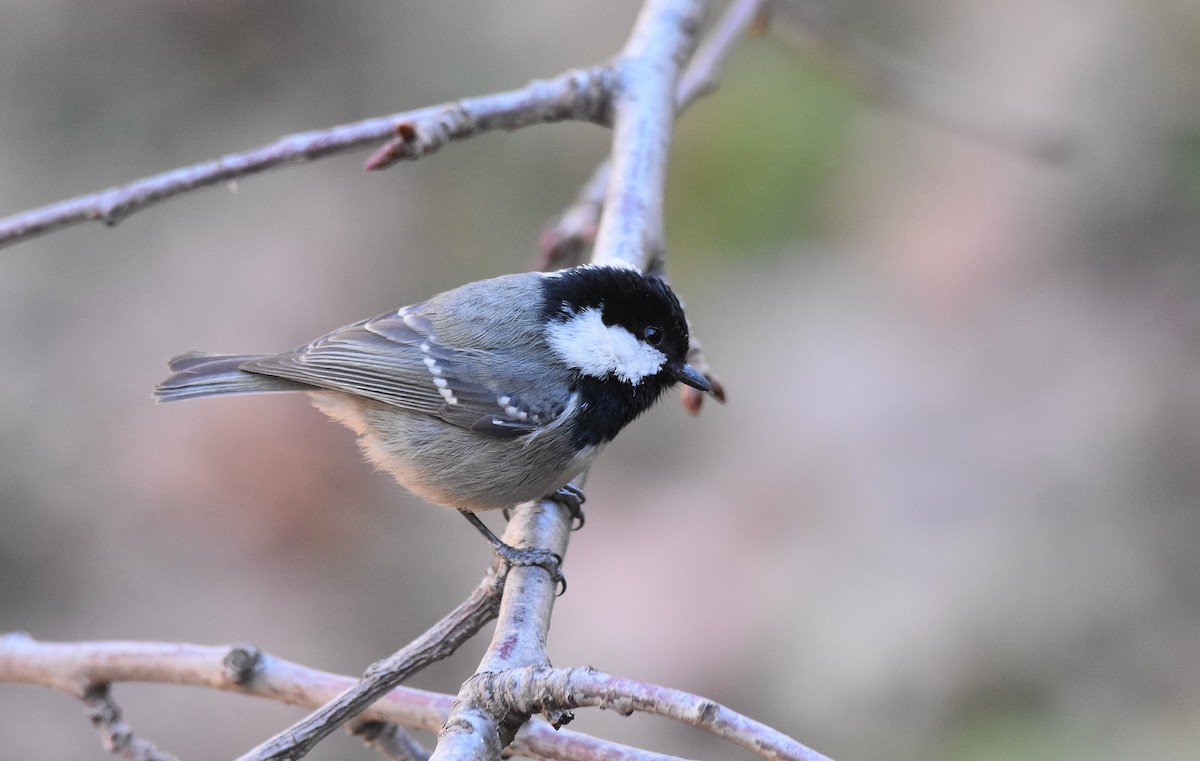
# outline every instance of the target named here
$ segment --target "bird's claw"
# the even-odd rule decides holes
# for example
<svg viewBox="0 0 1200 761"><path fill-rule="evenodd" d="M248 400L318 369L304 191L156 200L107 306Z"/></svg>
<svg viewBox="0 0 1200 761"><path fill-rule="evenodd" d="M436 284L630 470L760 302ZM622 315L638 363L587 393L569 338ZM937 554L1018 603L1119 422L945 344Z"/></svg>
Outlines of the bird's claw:
<svg viewBox="0 0 1200 761"><path fill-rule="evenodd" d="M567 509L572 520L571 531L577 531L585 525L585 517L582 506L586 500L584 493L579 489L568 484L547 497L558 503Z"/></svg>
<svg viewBox="0 0 1200 761"><path fill-rule="evenodd" d="M562 563L562 558L559 554L544 548L517 548L501 542L495 549L496 554L510 566L536 566L545 569L559 588L555 596L561 596L566 590L567 584L561 569Z"/></svg>

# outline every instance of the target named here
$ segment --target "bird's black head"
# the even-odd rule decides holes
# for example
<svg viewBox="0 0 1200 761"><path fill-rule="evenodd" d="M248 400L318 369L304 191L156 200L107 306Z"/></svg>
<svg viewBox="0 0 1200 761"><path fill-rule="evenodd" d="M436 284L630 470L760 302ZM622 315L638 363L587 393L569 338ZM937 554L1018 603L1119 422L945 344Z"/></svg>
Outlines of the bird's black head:
<svg viewBox="0 0 1200 761"><path fill-rule="evenodd" d="M577 372L577 385L586 408L578 415L576 437L582 445L610 441L623 427L654 403L664 390L678 381L709 391L708 381L687 363L689 335L684 312L677 297L663 280L624 267L584 266L552 273L543 280L547 343L560 359Z"/></svg>

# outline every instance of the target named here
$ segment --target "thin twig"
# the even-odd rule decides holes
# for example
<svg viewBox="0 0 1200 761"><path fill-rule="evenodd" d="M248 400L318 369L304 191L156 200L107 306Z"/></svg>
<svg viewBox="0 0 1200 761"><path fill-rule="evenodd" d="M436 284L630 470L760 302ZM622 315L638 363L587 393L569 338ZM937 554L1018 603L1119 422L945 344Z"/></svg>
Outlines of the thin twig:
<svg viewBox="0 0 1200 761"><path fill-rule="evenodd" d="M603 209L604 197L608 186L611 163L607 159L596 167L591 176L579 190L573 202L552 222L545 225L538 239L538 269L546 271L575 266L583 262L595 238Z"/></svg>
<svg viewBox="0 0 1200 761"><path fill-rule="evenodd" d="M137 736L123 719L121 710L112 697L108 683L100 683L88 687L80 697L85 706L88 718L100 734L102 747L126 761L177 761L175 757L158 749L155 745Z"/></svg>
<svg viewBox="0 0 1200 761"><path fill-rule="evenodd" d="M380 168L395 160L413 160L431 154L450 141L461 140L495 129L513 130L537 124L573 120L608 124L609 71L604 67L570 71L551 79L534 81L517 90L486 95L314 131L289 135L263 146L70 199L0 219L0 248L91 219L113 226L133 213L179 194L222 183L270 169L304 162L393 140L392 150L387 157L374 156L372 168Z"/></svg>
<svg viewBox="0 0 1200 761"><path fill-rule="evenodd" d="M757 18L768 0L732 0L704 38L680 78L676 91L677 111L684 110L701 97L710 94L716 87L729 55Z"/></svg>
<svg viewBox="0 0 1200 761"><path fill-rule="evenodd" d="M367 669L362 680L317 710L240 757L239 761L264 761L268 759L294 759L303 756L318 742L346 722L362 713L367 707L404 680L424 667L447 657L472 636L485 624L496 617L505 581L496 564L469 597L453 611L419 637L391 656L372 665Z"/></svg>

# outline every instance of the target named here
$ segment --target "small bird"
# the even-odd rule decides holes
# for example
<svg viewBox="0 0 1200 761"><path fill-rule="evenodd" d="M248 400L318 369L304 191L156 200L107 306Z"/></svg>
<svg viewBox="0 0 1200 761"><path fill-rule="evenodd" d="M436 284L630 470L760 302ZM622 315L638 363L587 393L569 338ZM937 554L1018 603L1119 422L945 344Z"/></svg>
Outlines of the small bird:
<svg viewBox="0 0 1200 761"><path fill-rule="evenodd" d="M518 565L544 565L557 577L558 556L541 549L516 549L500 541L474 512L507 508L542 497L557 498L577 513L583 495L566 485L589 465L604 446L678 381L709 393L711 383L687 361L689 333L682 306L666 282L630 267L586 265L548 273L528 272L469 283L421 302L344 327L292 351L268 355L227 355L190 352L169 360L172 375L154 389L159 402L229 394L308 391L315 406L356 433L366 458L411 491L433 503L460 510L508 562Z"/></svg>

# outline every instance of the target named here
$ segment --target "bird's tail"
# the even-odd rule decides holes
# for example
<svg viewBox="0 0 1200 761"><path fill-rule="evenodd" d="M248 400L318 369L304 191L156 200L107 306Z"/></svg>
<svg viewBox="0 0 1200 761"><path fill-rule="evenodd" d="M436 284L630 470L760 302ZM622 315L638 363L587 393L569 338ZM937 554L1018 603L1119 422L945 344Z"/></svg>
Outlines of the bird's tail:
<svg viewBox="0 0 1200 761"><path fill-rule="evenodd" d="M276 392L313 389L308 385L271 376L245 371L239 368L246 362L260 358L264 355L226 355L197 352L190 352L175 357L169 361L169 369L174 373L155 387L154 398L159 402L176 401L215 395Z"/></svg>

